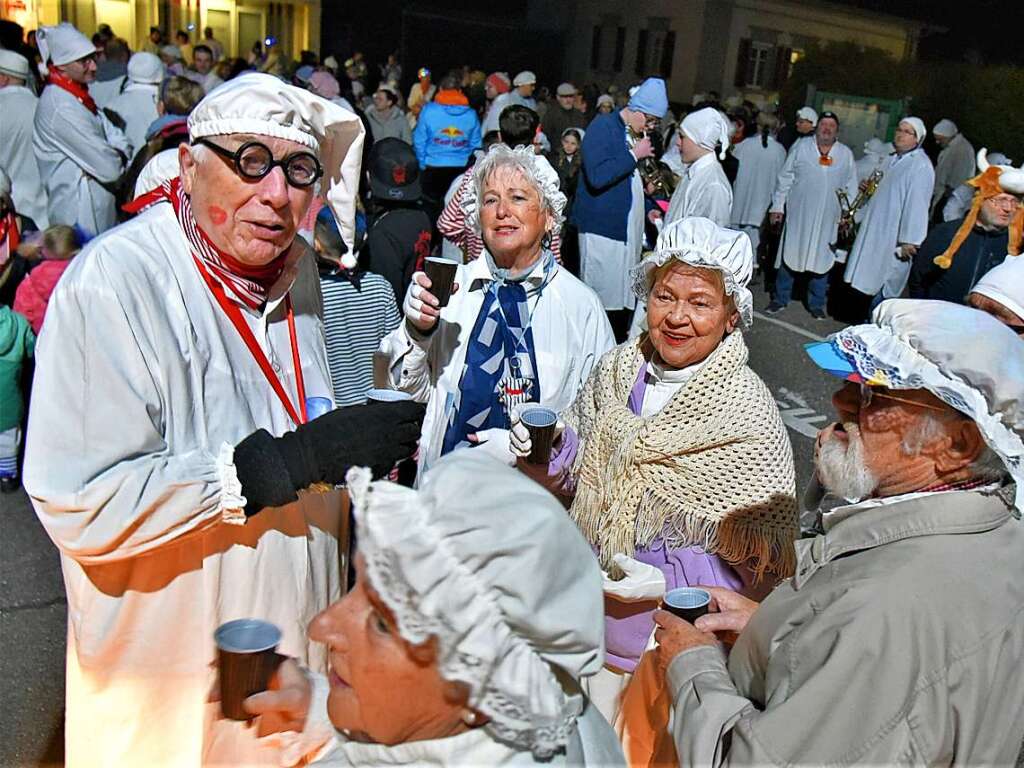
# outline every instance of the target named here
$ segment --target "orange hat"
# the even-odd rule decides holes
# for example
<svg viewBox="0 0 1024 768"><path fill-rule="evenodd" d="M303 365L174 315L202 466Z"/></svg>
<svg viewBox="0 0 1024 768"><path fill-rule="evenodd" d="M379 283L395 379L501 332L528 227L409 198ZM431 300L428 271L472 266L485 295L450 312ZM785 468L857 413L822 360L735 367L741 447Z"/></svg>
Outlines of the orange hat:
<svg viewBox="0 0 1024 768"><path fill-rule="evenodd" d="M990 165L987 159L987 149L983 148L977 154L977 164L982 173L966 182L977 189L972 205L963 222L945 251L934 259L933 263L944 269L949 269L954 256L975 226L983 202L1003 193L1018 195L1024 194L1024 169L1018 169L1008 165ZM1011 221L1009 228L1008 243L1008 254L1017 255L1021 252L1022 236L1024 232L1024 206L1021 206Z"/></svg>

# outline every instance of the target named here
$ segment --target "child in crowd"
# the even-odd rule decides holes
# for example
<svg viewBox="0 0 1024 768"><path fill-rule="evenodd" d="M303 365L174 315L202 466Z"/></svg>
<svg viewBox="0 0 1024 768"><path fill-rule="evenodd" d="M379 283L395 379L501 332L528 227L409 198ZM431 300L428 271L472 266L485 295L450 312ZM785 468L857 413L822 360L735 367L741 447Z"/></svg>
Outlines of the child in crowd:
<svg viewBox="0 0 1024 768"><path fill-rule="evenodd" d="M75 230L68 225L56 225L47 229L40 238L22 244L19 251L31 260L38 260L38 264L27 274L18 287L14 299L13 309L28 320L34 333L38 335L41 329L49 299L58 281L72 259L81 249Z"/></svg>
<svg viewBox="0 0 1024 768"><path fill-rule="evenodd" d="M18 458L22 435L22 425L24 413L24 403L20 386L24 362L34 354L35 336L27 320L6 305L0 305L0 492L7 493L15 491L19 484Z"/></svg>

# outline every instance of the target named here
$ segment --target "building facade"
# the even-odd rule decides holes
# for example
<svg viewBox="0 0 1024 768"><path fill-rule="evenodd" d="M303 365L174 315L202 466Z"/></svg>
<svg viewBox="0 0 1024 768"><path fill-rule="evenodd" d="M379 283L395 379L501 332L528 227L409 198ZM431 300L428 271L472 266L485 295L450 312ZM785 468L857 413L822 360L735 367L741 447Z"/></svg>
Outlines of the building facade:
<svg viewBox="0 0 1024 768"><path fill-rule="evenodd" d="M4 15L29 30L63 21L72 22L87 36L95 32L99 24L108 23L115 34L126 39L133 50L141 49L148 36L151 25L159 27L172 42L176 31L187 30L194 45L201 40L203 28L212 27L215 38L225 47L226 55L246 57L255 42L273 38L283 55L297 59L301 50L319 51L321 7L320 0L243 0L239 3L234 0L0 0Z"/></svg>
<svg viewBox="0 0 1024 768"><path fill-rule="evenodd" d="M651 74L666 78L670 99L687 102L696 95L716 92L724 99L739 96L764 105L775 100L793 65L813 44L840 41L883 50L899 60L914 58L923 23L831 3L806 0L652 0L626 5L617 0L581 0L558 7L556 0L537 0L530 8L532 22L564 26L566 47L565 75L578 83L595 82L624 88Z"/></svg>

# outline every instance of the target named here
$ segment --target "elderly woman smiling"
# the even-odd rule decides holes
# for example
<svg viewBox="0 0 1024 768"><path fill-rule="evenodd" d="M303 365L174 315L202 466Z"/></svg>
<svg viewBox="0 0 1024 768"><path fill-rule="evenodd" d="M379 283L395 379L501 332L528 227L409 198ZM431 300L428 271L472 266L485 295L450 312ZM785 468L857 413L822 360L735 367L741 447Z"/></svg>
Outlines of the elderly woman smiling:
<svg viewBox="0 0 1024 768"><path fill-rule="evenodd" d="M555 262L549 245L562 220L565 197L559 190L558 176L544 158L534 155L529 147L516 150L497 144L476 166L473 192L462 200L468 217L480 229L485 248L480 259L459 267L455 280L459 289L441 309L424 273L415 273L404 302L405 322L382 342L377 358L378 384L409 392L428 404L420 444L421 470L456 448L479 445L504 461L512 461L508 448L509 410L522 402L534 401L559 411L571 405L596 362L613 344L611 330L596 294Z"/></svg>
<svg viewBox="0 0 1024 768"><path fill-rule="evenodd" d="M572 498L571 515L596 550L603 567L621 580L605 580L606 601L607 695L593 697L610 719L616 711L614 696L636 666L654 628L652 615L664 590L689 585L727 586L743 592L763 591L792 571L796 518L794 469L790 444L771 393L747 364L748 353L740 329L752 320L752 297L746 286L752 271L752 252L748 237L695 216L666 226L654 252L637 268L635 289L647 302L648 333L605 354L565 419L568 425L549 467L519 464L554 491ZM530 447L528 432L517 422L513 430L512 451L523 457Z"/></svg>
<svg viewBox="0 0 1024 768"><path fill-rule="evenodd" d="M348 477L358 525L357 584L351 592L311 621L310 638L327 646L331 667L329 678L299 674L293 661L280 669L278 689L251 697L246 707L264 716L260 727L271 729L270 719L283 716L302 736L285 736L292 757L305 756L318 765L623 765L615 733L581 694L580 680L600 669L602 657L601 577L589 548L553 496L512 469L481 453L460 451L438 463L415 491L385 482L371 483L368 470L352 470ZM492 514L479 515L479 499L486 497Z"/></svg>

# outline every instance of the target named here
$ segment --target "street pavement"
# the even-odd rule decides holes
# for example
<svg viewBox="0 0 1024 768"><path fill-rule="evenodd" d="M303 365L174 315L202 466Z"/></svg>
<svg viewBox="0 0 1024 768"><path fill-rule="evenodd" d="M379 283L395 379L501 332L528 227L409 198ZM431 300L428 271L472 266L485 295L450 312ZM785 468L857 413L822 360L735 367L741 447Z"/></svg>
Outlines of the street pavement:
<svg viewBox="0 0 1024 768"><path fill-rule="evenodd" d="M63 753L63 709L66 608L58 554L38 522L24 491L0 496L0 680L6 680L5 702L0 708L0 766L60 765ZM816 321L797 303L771 318L762 314L769 298L755 287L755 322L746 337L752 366L772 389L790 434L798 474L798 495L810 480L814 433L831 419L830 396L838 382L819 371L804 355L803 345L837 330L842 326L830 320Z"/></svg>

